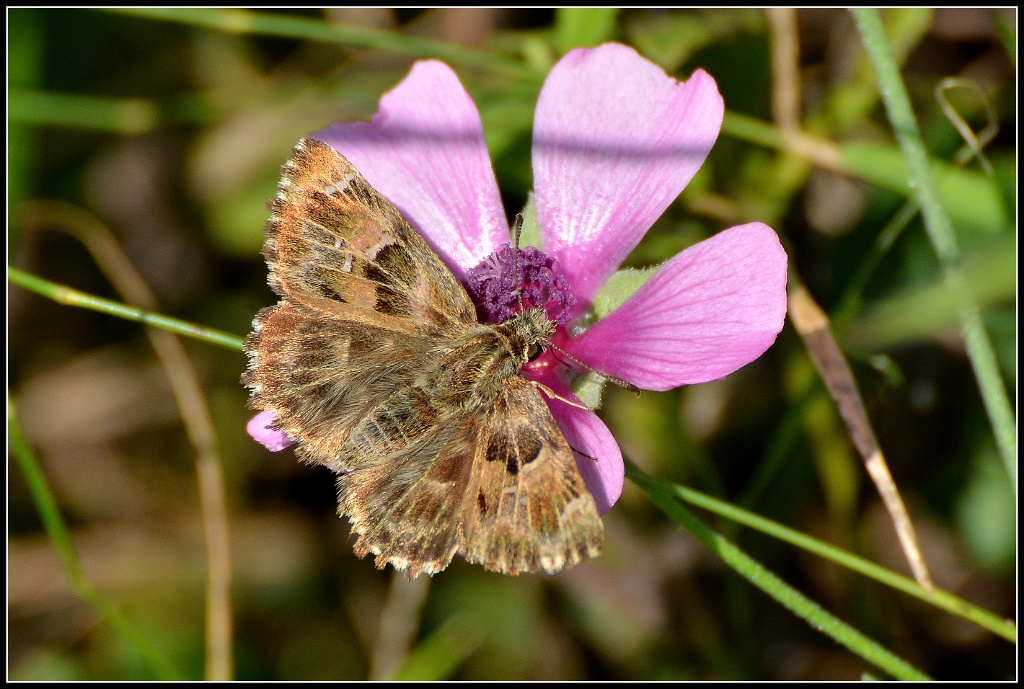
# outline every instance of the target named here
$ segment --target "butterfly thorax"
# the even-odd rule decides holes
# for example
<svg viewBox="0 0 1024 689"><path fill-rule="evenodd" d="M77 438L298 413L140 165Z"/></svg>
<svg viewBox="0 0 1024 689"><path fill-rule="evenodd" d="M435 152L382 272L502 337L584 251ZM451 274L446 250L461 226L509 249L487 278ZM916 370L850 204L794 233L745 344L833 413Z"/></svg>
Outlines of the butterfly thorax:
<svg viewBox="0 0 1024 689"><path fill-rule="evenodd" d="M483 325L472 328L441 353L436 369L427 374L423 384L435 394L460 407L486 407L492 405L507 391L507 381L518 374L524 365L543 349L553 334L557 324L548 319L543 309L536 308L523 311L497 326Z"/></svg>

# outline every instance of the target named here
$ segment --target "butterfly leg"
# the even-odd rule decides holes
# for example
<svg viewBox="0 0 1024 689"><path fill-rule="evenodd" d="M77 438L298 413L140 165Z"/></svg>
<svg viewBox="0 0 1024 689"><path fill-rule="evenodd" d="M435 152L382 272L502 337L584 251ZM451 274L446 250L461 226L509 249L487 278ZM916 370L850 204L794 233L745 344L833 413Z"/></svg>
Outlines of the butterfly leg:
<svg viewBox="0 0 1024 689"><path fill-rule="evenodd" d="M561 396L556 393L547 386L539 382L530 380L529 382L548 397L570 405L577 408L591 411L588 407L577 401L571 400Z"/></svg>

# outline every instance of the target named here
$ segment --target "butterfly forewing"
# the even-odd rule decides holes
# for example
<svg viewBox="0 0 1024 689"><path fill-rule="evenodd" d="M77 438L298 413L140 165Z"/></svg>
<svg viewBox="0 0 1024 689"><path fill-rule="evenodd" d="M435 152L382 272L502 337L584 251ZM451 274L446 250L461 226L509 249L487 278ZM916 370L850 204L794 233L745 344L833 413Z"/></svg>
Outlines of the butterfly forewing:
<svg viewBox="0 0 1024 689"><path fill-rule="evenodd" d="M369 185L359 172L330 146L311 138L301 141L284 167L278 197L272 201L264 253L271 268L271 286L282 296L330 314L382 328L429 334L458 335L465 326L475 323L475 310L468 296L445 265L388 201Z"/></svg>
<svg viewBox="0 0 1024 689"><path fill-rule="evenodd" d="M299 443L299 456L331 467L338 475L339 512L351 520L359 556L375 554L378 567L389 563L411 576L443 570L456 553L501 573L554 572L598 553L604 532L592 497L587 493L569 447L536 386L519 375L524 350L548 336L555 326L540 312L493 327L477 324L471 299L446 266L388 201L378 194L344 157L322 142L304 138L285 165L268 226L264 252L271 270L270 283L283 301L259 313L245 348L251 361L242 381L251 389L251 407L275 412L275 425Z"/></svg>

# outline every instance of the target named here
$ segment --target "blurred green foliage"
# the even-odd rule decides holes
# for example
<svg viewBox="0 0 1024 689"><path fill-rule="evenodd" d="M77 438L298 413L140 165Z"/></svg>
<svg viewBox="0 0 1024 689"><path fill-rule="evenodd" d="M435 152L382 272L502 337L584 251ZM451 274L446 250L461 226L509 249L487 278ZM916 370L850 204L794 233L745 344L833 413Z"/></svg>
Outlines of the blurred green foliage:
<svg viewBox="0 0 1024 689"><path fill-rule="evenodd" d="M301 137L338 120L366 119L418 56L449 60L478 105L508 214L524 208L531 187L530 142L533 107L546 71L568 48L624 40L681 79L700 66L715 76L729 112L724 132L697 178L639 245L626 265L645 269L725 227L758 219L782 235L793 267L825 310L837 308L884 227L909 196L905 169L852 21L842 10L798 10L800 122L832 158L830 167L792 143L772 122L772 35L762 10L457 10L131 11L8 9L8 246L11 265L101 296L117 299L81 247L59 233L28 232L16 213L24 199L59 199L84 207L111 227L169 315L242 336L259 308L273 302L260 250L268 200L289 150ZM606 518L607 544L602 558L555 577L501 577L459 561L434 579L422 612L407 620L413 647L395 674L408 679L859 679L870 667L741 581L693 537L666 519L634 485L628 484L622 500ZM86 575L187 678L202 678L204 555L192 454L141 327L101 314L62 307L14 287L8 294L8 387L74 538ZM836 334L851 360L882 447L916 524L937 585L1008 618L1016 608L1015 492L1001 466L933 251L917 218L900 233L857 294L851 322ZM898 571L907 570L889 523L832 404L821 390L800 339L788 326L768 354L725 380L640 398L609 388L602 414L628 456L649 474L713 494ZM243 679L362 679L373 665L391 574L353 556L346 522L337 518L330 472L298 464L291 451L270 455L245 437L244 356L206 344L187 343L209 397L223 458L231 516L236 675ZM1016 191L1015 10L893 10L884 14L963 253L968 286L982 308L1013 400L1016 392ZM20 472L9 469L8 677L19 680L123 680L152 678L139 654L70 592ZM1016 648L989 632L758 533L707 519L807 596L939 679L1012 679ZM950 163L961 142L933 98L934 85L954 74L983 85L1001 128L986 150L996 174ZM965 105L964 120L980 129L984 112ZM622 300L614 285L602 296L604 309Z"/></svg>

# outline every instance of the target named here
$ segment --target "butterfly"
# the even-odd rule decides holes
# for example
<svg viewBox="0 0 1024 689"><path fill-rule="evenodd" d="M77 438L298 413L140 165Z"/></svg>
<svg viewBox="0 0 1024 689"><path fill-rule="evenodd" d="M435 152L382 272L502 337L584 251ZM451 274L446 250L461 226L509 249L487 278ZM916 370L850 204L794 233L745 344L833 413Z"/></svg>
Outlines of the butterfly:
<svg viewBox="0 0 1024 689"><path fill-rule="evenodd" d="M541 386L521 376L521 368L548 345L556 326L541 309L525 309L498 325L480 324L470 297L443 262L391 203L375 190L347 159L323 142L308 137L299 142L283 168L277 196L271 202L263 252L269 267L269 284L282 300L258 313L245 347L250 363L241 381L250 389L250 407L275 412L275 427L297 442L301 460L327 466L337 474L339 513L351 521L357 556L372 554L379 569L389 564L411 577L443 571L457 554L490 570L510 574L543 571L551 574L600 553L604 529L594 501L586 489L570 447L542 397Z"/></svg>

